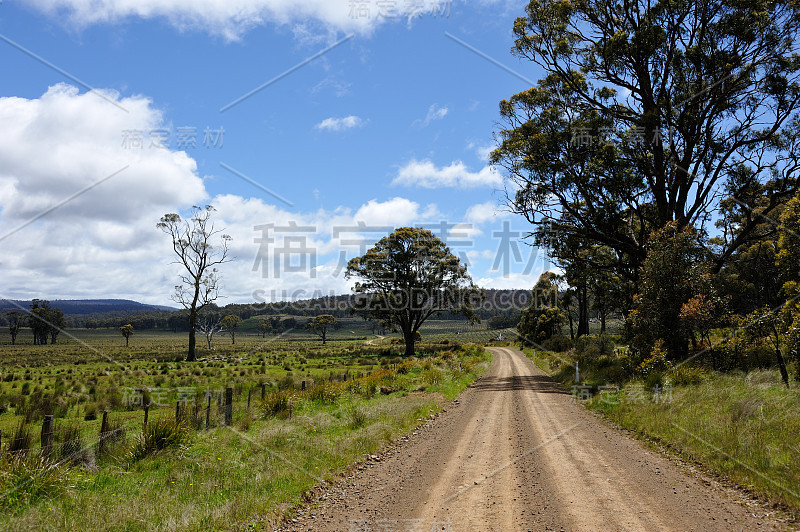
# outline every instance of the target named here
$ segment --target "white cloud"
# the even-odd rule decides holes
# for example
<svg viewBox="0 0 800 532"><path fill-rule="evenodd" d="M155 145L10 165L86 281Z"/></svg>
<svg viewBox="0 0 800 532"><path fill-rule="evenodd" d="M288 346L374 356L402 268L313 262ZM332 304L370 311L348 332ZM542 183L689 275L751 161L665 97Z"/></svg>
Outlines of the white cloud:
<svg viewBox="0 0 800 532"><path fill-rule="evenodd" d="M447 107L440 107L436 104L432 104L429 108L425 118L421 120L415 120L412 125L415 126L425 127L429 125L432 121L443 119L447 115L449 111Z"/></svg>
<svg viewBox="0 0 800 532"><path fill-rule="evenodd" d="M353 217L355 221L364 222L368 225L392 226L397 227L418 224L424 221L429 221L439 216L438 210L433 206L429 205L421 212L419 203L400 197L396 197L383 203L374 199L359 208Z"/></svg>
<svg viewBox="0 0 800 532"><path fill-rule="evenodd" d="M413 159L398 171L398 174L392 182L393 185L412 186L417 186L430 189L447 187L474 188L483 186L498 187L502 186L502 177L488 165L477 172L470 172L462 161L453 161L449 166L438 168L429 160L420 161Z"/></svg>
<svg viewBox="0 0 800 532"><path fill-rule="evenodd" d="M340 131L360 127L364 125L367 122L358 116L351 115L349 116L340 118L330 117L323 120L315 126L315 129L331 131Z"/></svg>
<svg viewBox="0 0 800 532"><path fill-rule="evenodd" d="M472 260L484 259L488 260L494 258L495 252L491 250L471 250L467 252L467 257Z"/></svg>
<svg viewBox="0 0 800 532"><path fill-rule="evenodd" d="M164 18L180 30L198 28L231 40L238 38L250 28L267 24L299 26L307 33L309 20L329 30L369 34L375 27L391 18L380 15L385 11L385 2L381 0L368 0L355 3L350 0L29 0L33 6L57 18L66 20L80 27L104 23L116 23L135 18L147 19ZM398 17L411 18L441 9L439 0L422 0L422 2L396 2L393 11Z"/></svg>
<svg viewBox="0 0 800 532"><path fill-rule="evenodd" d="M124 132L141 131L146 136L149 131L166 127L161 113L144 97L122 98L112 91L101 91L105 99L94 93L81 93L74 87L59 83L37 99L0 98L0 121L3 125L4 139L0 146L0 212L4 278L5 296L74 296L88 297L121 292L140 294L149 283L153 262L164 256L161 251L162 242L154 225L162 215L208 200L202 180L196 175L196 162L185 153L152 146L146 137L141 148L128 148L123 145ZM144 292L142 300L153 299L153 294Z"/></svg>
<svg viewBox="0 0 800 532"><path fill-rule="evenodd" d="M468 208L465 215L465 219L469 222L477 225L482 224L488 221L497 219L499 217L503 217L505 213L501 213L501 207L493 201L489 201L474 205Z"/></svg>
<svg viewBox="0 0 800 532"><path fill-rule="evenodd" d="M0 121L3 125L4 140L0 145L0 187L4 192L0 198L0 206L4 220L23 221L42 212L87 187L94 187L62 206L53 214L60 218L78 216L82 219L111 220L119 222L135 221L146 210L160 211L167 207L201 201L207 196L202 181L196 174L196 163L184 152L177 152L152 145L148 132L165 127L161 113L144 97L121 98L113 92L103 92L105 96L127 110L126 112L93 93L80 93L76 87L60 84L52 87L39 99L0 98ZM125 146L135 135L142 139L141 147Z"/></svg>
<svg viewBox="0 0 800 532"><path fill-rule="evenodd" d="M474 151L480 160L487 162L489 161L489 157L491 152L497 147L491 144L487 145L481 145L475 142L470 142L467 147L469 150Z"/></svg>

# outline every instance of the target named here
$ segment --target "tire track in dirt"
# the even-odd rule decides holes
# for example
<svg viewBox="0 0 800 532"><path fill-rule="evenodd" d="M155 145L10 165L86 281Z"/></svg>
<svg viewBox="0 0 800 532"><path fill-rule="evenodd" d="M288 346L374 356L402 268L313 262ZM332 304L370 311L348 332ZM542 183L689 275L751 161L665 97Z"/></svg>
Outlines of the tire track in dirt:
<svg viewBox="0 0 800 532"><path fill-rule="evenodd" d="M738 495L710 487L684 471L668 459L645 448L639 442L610 427L572 401L572 397L516 349L490 348L495 358L489 370L440 415L384 451L377 460L364 461L349 477L321 491L296 519L283 524L281 530L363 531L440 530L642 530L785 530L784 524L766 517L762 507L741 505Z"/></svg>

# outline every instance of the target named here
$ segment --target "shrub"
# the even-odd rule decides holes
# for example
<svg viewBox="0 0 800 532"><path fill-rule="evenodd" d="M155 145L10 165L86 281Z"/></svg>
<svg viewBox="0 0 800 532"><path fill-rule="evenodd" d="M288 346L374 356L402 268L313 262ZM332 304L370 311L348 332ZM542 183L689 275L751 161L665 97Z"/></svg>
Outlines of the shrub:
<svg viewBox="0 0 800 532"><path fill-rule="evenodd" d="M295 395L294 390L277 390L269 393L261 403L261 411L264 418L288 415L290 411Z"/></svg>
<svg viewBox="0 0 800 532"><path fill-rule="evenodd" d="M134 462L168 449L178 448L188 443L191 436L190 427L185 423L181 422L177 422L168 418L162 418L162 419L151 421L138 436L135 441L130 450L129 455L130 460Z"/></svg>
<svg viewBox="0 0 800 532"><path fill-rule="evenodd" d="M564 335L555 335L547 339L542 342L542 347L548 351L559 352L565 352L573 347L573 341L568 337Z"/></svg>
<svg viewBox="0 0 800 532"><path fill-rule="evenodd" d="M396 370L396 373L401 374L408 374L415 365L415 362L412 360L406 360L399 365Z"/></svg>
<svg viewBox="0 0 800 532"><path fill-rule="evenodd" d="M352 429L357 429L362 427L366 425L368 418L366 413L364 409L358 406L354 406L348 410L348 414L349 424Z"/></svg>
<svg viewBox="0 0 800 532"><path fill-rule="evenodd" d="M663 373L671 368L671 363L667 360L668 354L662 339L657 339L649 357L642 361L638 366L637 370L641 375L646 377L653 373L663 374Z"/></svg>
<svg viewBox="0 0 800 532"><path fill-rule="evenodd" d="M84 408L84 420L86 421L97 420L97 405L94 403L87 403Z"/></svg>
<svg viewBox="0 0 800 532"><path fill-rule="evenodd" d="M614 347L613 341L608 335L603 334L599 335L585 335L575 340L575 348L580 358L592 360L604 355L609 355L613 353Z"/></svg>
<svg viewBox="0 0 800 532"><path fill-rule="evenodd" d="M278 382L278 386L280 389L293 388L295 384L294 378L292 374L288 374L280 378Z"/></svg>
<svg viewBox="0 0 800 532"><path fill-rule="evenodd" d="M710 379L711 375L705 368L685 364L672 368L667 374L667 378L673 385L690 385L699 384Z"/></svg>
<svg viewBox="0 0 800 532"><path fill-rule="evenodd" d="M337 383L323 383L313 386L307 390L305 395L309 400L329 404L335 404L337 400L343 391L341 385Z"/></svg>
<svg viewBox="0 0 800 532"><path fill-rule="evenodd" d="M432 369L424 370L421 376L422 379L426 384L433 385L439 384L443 379L444 376L441 370L434 368Z"/></svg>
<svg viewBox="0 0 800 532"><path fill-rule="evenodd" d="M24 507L38 500L55 496L64 488L66 478L64 469L47 462L37 453L8 455L0 458L0 493L4 493L0 500L0 508L16 509Z"/></svg>

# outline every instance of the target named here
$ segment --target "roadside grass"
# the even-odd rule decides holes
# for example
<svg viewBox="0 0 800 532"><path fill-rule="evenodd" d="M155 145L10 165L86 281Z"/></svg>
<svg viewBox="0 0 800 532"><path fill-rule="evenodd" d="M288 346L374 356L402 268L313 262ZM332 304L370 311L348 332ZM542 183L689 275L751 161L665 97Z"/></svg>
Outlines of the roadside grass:
<svg viewBox="0 0 800 532"><path fill-rule="evenodd" d="M656 379L645 376L628 382L622 378L617 366L625 361L612 360L604 364L591 363L582 365L580 386L589 386L593 397L582 402L614 423L687 458L784 508L796 519L800 517L800 390L795 382L790 390L784 386L776 369L756 369L749 372L713 373L703 368L684 365L676 371L659 373ZM574 360L568 355L526 349L526 353L538 366L576 394ZM618 388L619 392L596 393L604 387Z"/></svg>
<svg viewBox="0 0 800 532"><path fill-rule="evenodd" d="M96 461L96 470L62 465L49 469L54 477L41 487L29 480L40 478L32 467L23 479L11 474L21 470L0 466L0 494L15 493L15 499L0 499L0 529L19 530L167 530L268 529L289 509L302 501L302 495L321 481L333 479L344 468L408 430L439 409L485 370L490 356L482 347L467 345L461 349L412 359L362 378L339 383L325 383L329 395L319 393L318 387L289 391L290 412L287 416L273 415L257 400L250 412L237 412L232 426L192 432L191 439L178 438L174 445L150 446L132 456L132 451L141 450L141 424L137 431L128 427L126 439L109 444L108 452ZM160 412L148 423L169 435L168 424ZM24 455L35 461L39 449L32 449Z"/></svg>

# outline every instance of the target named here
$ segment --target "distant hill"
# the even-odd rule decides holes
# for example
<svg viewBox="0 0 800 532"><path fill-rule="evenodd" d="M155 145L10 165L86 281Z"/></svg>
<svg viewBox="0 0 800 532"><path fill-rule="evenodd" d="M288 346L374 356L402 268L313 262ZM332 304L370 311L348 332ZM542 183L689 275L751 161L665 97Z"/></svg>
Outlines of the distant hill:
<svg viewBox="0 0 800 532"><path fill-rule="evenodd" d="M130 300L120 299L90 299L88 300L50 300L51 305L60 309L68 316L75 315L86 315L102 313L125 312L170 311L178 310L173 307L145 304ZM31 306L31 300L0 300L0 311L3 313L10 310L17 310L20 306L27 309Z"/></svg>

